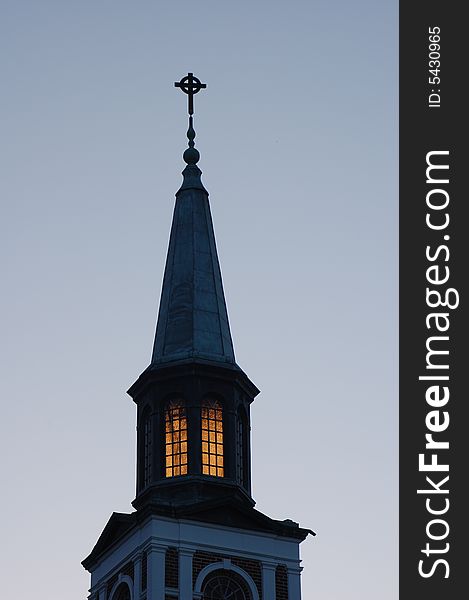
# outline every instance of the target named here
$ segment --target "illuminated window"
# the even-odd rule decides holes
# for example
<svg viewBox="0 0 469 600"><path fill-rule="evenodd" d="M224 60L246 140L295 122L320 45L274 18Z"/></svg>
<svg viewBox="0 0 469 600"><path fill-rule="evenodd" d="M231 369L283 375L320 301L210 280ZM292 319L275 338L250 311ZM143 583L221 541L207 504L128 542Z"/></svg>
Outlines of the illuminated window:
<svg viewBox="0 0 469 600"><path fill-rule="evenodd" d="M166 459L165 472L166 477L170 477L187 474L187 465L188 461L187 446L187 420L185 408L181 401L171 401L167 406L165 413L165 455Z"/></svg>
<svg viewBox="0 0 469 600"><path fill-rule="evenodd" d="M144 436L144 453L143 486L145 487L151 482L152 472L152 441L151 420L151 416L148 412L144 418L143 430Z"/></svg>
<svg viewBox="0 0 469 600"><path fill-rule="evenodd" d="M220 403L215 400L205 400L202 406L201 419L202 417L202 474L224 477L223 448L223 431L222 408Z"/></svg>

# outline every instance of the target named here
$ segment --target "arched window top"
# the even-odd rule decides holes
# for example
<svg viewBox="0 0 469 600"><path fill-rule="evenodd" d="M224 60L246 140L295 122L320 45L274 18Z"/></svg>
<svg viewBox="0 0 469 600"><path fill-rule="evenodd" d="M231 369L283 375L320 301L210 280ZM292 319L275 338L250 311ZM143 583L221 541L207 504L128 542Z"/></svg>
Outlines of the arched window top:
<svg viewBox="0 0 469 600"><path fill-rule="evenodd" d="M220 401L216 398L214 397L207 397L202 400L202 408L204 409L218 411L222 412L222 405ZM220 413L219 417L221 420L222 416Z"/></svg>
<svg viewBox="0 0 469 600"><path fill-rule="evenodd" d="M112 600L130 600L131 597L130 592L129 586L125 583L121 583L118 587L114 593L112 597Z"/></svg>
<svg viewBox="0 0 469 600"><path fill-rule="evenodd" d="M165 476L170 477L182 475L186 475L188 466L187 437L187 419L185 406L182 400L178 399L173 399L166 404L165 413Z"/></svg>
<svg viewBox="0 0 469 600"><path fill-rule="evenodd" d="M174 411L174 415L175 414L179 411L180 414L185 413L185 402L183 399L179 398L172 398L166 402L165 407L166 411L170 410Z"/></svg>
<svg viewBox="0 0 469 600"><path fill-rule="evenodd" d="M251 600L252 597L244 580L235 572L223 569L219 569L211 573L204 582L203 587L203 600Z"/></svg>
<svg viewBox="0 0 469 600"><path fill-rule="evenodd" d="M216 399L208 398L202 401L201 413L202 445L202 473L208 475L220 477L224 477L223 435L223 411L221 403Z"/></svg>

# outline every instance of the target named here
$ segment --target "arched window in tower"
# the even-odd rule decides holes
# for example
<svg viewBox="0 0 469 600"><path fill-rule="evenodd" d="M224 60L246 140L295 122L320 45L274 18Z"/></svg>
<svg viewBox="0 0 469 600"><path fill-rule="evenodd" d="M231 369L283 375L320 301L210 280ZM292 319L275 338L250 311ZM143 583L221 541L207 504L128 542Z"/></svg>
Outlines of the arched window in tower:
<svg viewBox="0 0 469 600"><path fill-rule="evenodd" d="M130 591L128 585L125 583L121 583L118 587L113 595L113 596L112 600L130 600Z"/></svg>
<svg viewBox="0 0 469 600"><path fill-rule="evenodd" d="M203 401L201 415L202 437L202 473L213 476L224 477L223 447L223 417L221 404L216 400L207 400Z"/></svg>
<svg viewBox="0 0 469 600"><path fill-rule="evenodd" d="M144 413L143 422L143 447L143 488L150 484L152 477L152 428L151 415L149 409Z"/></svg>
<svg viewBox="0 0 469 600"><path fill-rule="evenodd" d="M246 455L245 457L246 449L246 435L247 429L245 411L241 408L237 412L236 429L236 472L237 482L243 486L245 483L246 469L245 465Z"/></svg>
<svg viewBox="0 0 469 600"><path fill-rule="evenodd" d="M166 477L170 477L182 475L186 475L188 466L187 439L187 420L185 407L181 400L172 400L167 404L165 412L165 473Z"/></svg>
<svg viewBox="0 0 469 600"><path fill-rule="evenodd" d="M235 573L224 569L220 569L209 575L203 586L203 600L251 600L252 597L248 590L247 586L243 579Z"/></svg>

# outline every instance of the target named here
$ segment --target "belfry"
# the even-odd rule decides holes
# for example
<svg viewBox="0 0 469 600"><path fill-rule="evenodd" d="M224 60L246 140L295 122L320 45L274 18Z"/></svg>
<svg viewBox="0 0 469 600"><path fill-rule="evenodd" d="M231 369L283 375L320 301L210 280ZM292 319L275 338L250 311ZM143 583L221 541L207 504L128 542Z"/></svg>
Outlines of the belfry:
<svg viewBox="0 0 469 600"><path fill-rule="evenodd" d="M301 528L291 520L274 520L255 509L251 491L250 406L259 391L236 362L231 335L207 192L202 183L193 122L194 95L207 86L190 73L175 85L188 95L189 118L188 147L184 153L183 181L176 197L151 363L128 391L137 407L137 489L131 514L113 513L91 552L82 564L91 574L90 600L301 600L299 545L313 531Z"/></svg>

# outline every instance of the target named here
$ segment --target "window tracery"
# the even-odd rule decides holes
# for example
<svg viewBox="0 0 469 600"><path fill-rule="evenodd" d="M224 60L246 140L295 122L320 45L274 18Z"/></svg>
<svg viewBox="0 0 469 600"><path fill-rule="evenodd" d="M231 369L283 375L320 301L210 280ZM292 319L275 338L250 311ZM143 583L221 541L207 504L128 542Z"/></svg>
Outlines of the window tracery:
<svg viewBox="0 0 469 600"><path fill-rule="evenodd" d="M241 578L235 574L224 570L214 571L214 573L208 577L203 587L203 600L251 600L251 596Z"/></svg>

